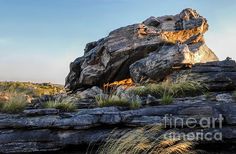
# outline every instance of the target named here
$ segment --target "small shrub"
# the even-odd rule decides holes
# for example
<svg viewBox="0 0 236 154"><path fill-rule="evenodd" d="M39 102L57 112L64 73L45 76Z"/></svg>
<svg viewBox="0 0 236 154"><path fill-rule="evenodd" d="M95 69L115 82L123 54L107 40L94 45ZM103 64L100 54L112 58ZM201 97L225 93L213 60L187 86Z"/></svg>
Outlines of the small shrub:
<svg viewBox="0 0 236 154"><path fill-rule="evenodd" d="M19 94L11 96L9 101L8 102L0 103L1 104L0 106L0 110L1 112L10 113L19 113L23 111L27 105L26 98L24 95L20 95Z"/></svg>
<svg viewBox="0 0 236 154"><path fill-rule="evenodd" d="M117 106L120 106L125 107L129 106L129 101L127 99L119 97L120 96L115 95L111 95L107 97L99 96L96 97L96 101L98 106L101 107Z"/></svg>
<svg viewBox="0 0 236 154"><path fill-rule="evenodd" d="M43 108L53 108L58 109L62 111L68 112L72 112L76 110L76 105L74 103L65 101L57 102L59 101L47 101L49 102L46 102L43 104Z"/></svg>

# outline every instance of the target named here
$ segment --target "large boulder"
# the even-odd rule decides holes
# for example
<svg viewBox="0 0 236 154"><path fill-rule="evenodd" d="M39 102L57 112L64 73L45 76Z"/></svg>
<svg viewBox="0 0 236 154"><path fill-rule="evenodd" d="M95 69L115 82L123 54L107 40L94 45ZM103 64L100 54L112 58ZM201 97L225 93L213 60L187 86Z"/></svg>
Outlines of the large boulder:
<svg viewBox="0 0 236 154"><path fill-rule="evenodd" d="M80 88L96 86L100 86L106 83L118 80L120 80L132 77L134 81L139 82L142 76L156 80L162 79L158 75L164 75L171 73L173 66L184 64L193 64L199 62L216 61L218 59L210 49L205 45L203 35L208 29L207 20L198 14L195 10L189 9L185 9L179 14L173 16L153 17L148 18L144 22L120 28L111 32L108 36L95 42L92 42L86 45L84 56L78 58L70 64L70 72L67 77L65 87L71 91L75 91ZM158 61L154 65L154 67L144 66L149 63L144 61L153 58ZM154 73L149 73L154 69L155 69ZM144 68L148 73L143 72ZM139 66L140 62L143 66ZM166 69L168 73L164 70Z"/></svg>
<svg viewBox="0 0 236 154"><path fill-rule="evenodd" d="M167 45L163 46L158 52L153 52L149 54L150 55L146 57L137 61L130 66L130 74L133 80L138 83L145 82L151 80L157 81L161 81L166 78L169 74L177 70L186 68L191 66L196 63L204 63L209 61L213 61L217 60L216 56L213 53L203 42L198 42L200 43L189 44L189 45L185 44Z"/></svg>

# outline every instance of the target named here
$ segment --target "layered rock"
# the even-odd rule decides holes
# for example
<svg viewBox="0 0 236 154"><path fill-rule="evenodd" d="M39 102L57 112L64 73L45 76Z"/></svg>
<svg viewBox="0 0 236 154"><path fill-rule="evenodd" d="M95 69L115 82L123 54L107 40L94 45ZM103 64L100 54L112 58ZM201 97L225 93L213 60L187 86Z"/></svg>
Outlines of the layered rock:
<svg viewBox="0 0 236 154"><path fill-rule="evenodd" d="M163 46L159 51L150 53L147 57L137 61L130 66L130 74L133 80L138 83L144 82L148 80L161 81L167 76L171 73L175 71L180 69L184 69L186 67L191 67L193 64L198 63L204 63L209 61L213 61L217 60L217 59L210 49L204 44L204 43L200 42L199 43L189 44L190 45L185 44L167 45Z"/></svg>
<svg viewBox="0 0 236 154"><path fill-rule="evenodd" d="M185 9L181 13L174 16L151 17L139 24L136 24L120 28L111 32L108 36L96 42L92 42L86 45L84 56L76 59L70 66L70 72L66 79L66 88L72 91L74 91L82 87L90 87L96 85L100 86L106 83L131 77L135 82L139 82L143 79L149 78L147 79L161 80L164 76L173 72L175 67L178 66L194 64L200 62L216 61L218 59L210 49L205 45L203 35L207 31L208 27L207 20L198 14L195 10L189 9ZM156 60L153 64L149 65L149 60Z"/></svg>
<svg viewBox="0 0 236 154"><path fill-rule="evenodd" d="M26 152L49 151L53 151L62 149L70 145L74 145L81 148L84 144L91 145L104 142L107 137L115 130L118 138L124 131L128 131L137 127L151 125L158 125L167 124L167 130L168 128L168 119L165 119L166 115L175 118L184 118L183 129L180 123L178 132L197 132L204 129L204 133L214 132L218 132L222 133L223 142L226 141L233 144L236 139L235 124L236 126L236 106L230 93L216 94L215 100L209 100L203 96L188 98L175 99L173 104L169 105L155 106L147 106L147 107L135 110L124 110L124 108L112 107L89 109L81 109L78 111L71 113L63 113L55 109L47 109L25 110L23 114L16 115L4 114L0 114L0 153L13 153L17 152L21 153ZM191 129L186 126L187 124L186 119L195 117L197 126L200 122L199 119L210 118L219 118L220 114L224 117L222 127L206 128L196 127ZM215 143L215 141L207 141L211 143ZM120 129L116 127L120 125Z"/></svg>

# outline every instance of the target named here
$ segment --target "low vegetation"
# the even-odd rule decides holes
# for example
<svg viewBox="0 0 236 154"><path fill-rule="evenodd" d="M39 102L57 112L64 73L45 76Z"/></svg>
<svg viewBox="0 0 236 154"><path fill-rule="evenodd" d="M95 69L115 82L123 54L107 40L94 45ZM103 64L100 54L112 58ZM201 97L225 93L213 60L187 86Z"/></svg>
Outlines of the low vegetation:
<svg viewBox="0 0 236 154"><path fill-rule="evenodd" d="M43 95L52 95L65 92L63 86L50 84L48 83L44 83L40 84L27 82L0 82L0 112L9 113L19 113L23 111L27 105L29 103L30 103L33 98L39 97Z"/></svg>
<svg viewBox="0 0 236 154"><path fill-rule="evenodd" d="M137 100L133 99L129 100L116 95L109 95L107 96L97 96L96 99L97 105L100 107L118 106L123 107L128 107L132 109L140 108L142 103Z"/></svg>
<svg viewBox="0 0 236 154"><path fill-rule="evenodd" d="M130 102L129 107L132 109L137 109L141 107L141 102L137 100L134 100Z"/></svg>
<svg viewBox="0 0 236 154"><path fill-rule="evenodd" d="M201 85L197 82L189 82L191 81L185 82L170 82L166 81L161 83L155 84L150 84L139 86L134 87L130 89L129 90L129 94L133 95L132 94L140 96L146 96L150 94L151 95L161 99L160 103L163 104L169 104L173 102L174 98L179 97L194 96L202 94L206 91L207 91L207 88ZM96 101L98 106L102 107L113 106L117 106L128 107L132 109L139 108L141 107L141 102L136 100L132 100L124 98L111 94L108 93L108 96L100 96L96 97Z"/></svg>
<svg viewBox="0 0 236 154"><path fill-rule="evenodd" d="M39 83L21 82L0 82L0 92L5 93L10 93L14 92L19 93L23 93L30 96L34 97L38 97L44 95L52 95L64 92L65 91L62 85L56 85L48 83L44 83L38 84Z"/></svg>
<svg viewBox="0 0 236 154"><path fill-rule="evenodd" d="M8 101L6 102L0 102L0 111L6 113L19 113L23 111L26 107L27 105L27 101L25 96L21 94L12 94Z"/></svg>
<svg viewBox="0 0 236 154"><path fill-rule="evenodd" d="M168 96L177 97L196 96L196 95L203 94L203 92L207 90L207 88L206 87L201 85L197 82L171 82L165 81L167 82L164 82L156 84L149 84L142 86L135 87L129 91L132 93L134 93L141 96L146 96L149 94L160 98L164 96L164 97Z"/></svg>
<svg viewBox="0 0 236 154"><path fill-rule="evenodd" d="M166 104L171 104L173 101L173 96L168 93L164 93L162 97L161 98L161 104L168 105Z"/></svg>
<svg viewBox="0 0 236 154"><path fill-rule="evenodd" d="M75 103L70 102L66 101L47 101L49 102L45 102L43 105L43 108L53 108L58 109L65 112L72 112L76 110L76 106Z"/></svg>
<svg viewBox="0 0 236 154"><path fill-rule="evenodd" d="M119 97L120 96L113 95L111 95L107 97L99 96L97 96L96 99L97 105L100 107L115 106L121 106L125 107L129 106L129 101L127 99Z"/></svg>
<svg viewBox="0 0 236 154"><path fill-rule="evenodd" d="M236 91L234 91L232 95L233 98L236 102Z"/></svg>
<svg viewBox="0 0 236 154"><path fill-rule="evenodd" d="M192 142L179 139L169 138L163 137L166 136L162 133L160 133L162 130L161 126L154 126L150 127L146 127L130 130L132 131L124 132L120 132L114 133L107 139L106 143L99 148L98 151L101 154L107 153L118 154L124 153L127 154L144 154L142 153L149 154L184 154L188 153L189 154L193 154L194 152L192 150L194 146L194 143ZM117 135L121 135L119 134L124 134L118 139L117 140Z"/></svg>

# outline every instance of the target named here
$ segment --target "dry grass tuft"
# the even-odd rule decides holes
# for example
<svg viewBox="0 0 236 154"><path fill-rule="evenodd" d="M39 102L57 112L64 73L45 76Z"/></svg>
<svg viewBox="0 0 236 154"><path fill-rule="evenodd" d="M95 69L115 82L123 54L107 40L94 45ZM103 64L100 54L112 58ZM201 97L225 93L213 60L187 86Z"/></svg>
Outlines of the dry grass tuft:
<svg viewBox="0 0 236 154"><path fill-rule="evenodd" d="M112 134L107 140L105 144L101 146L98 150L98 153L103 154L157 154L192 154L196 153L191 149L193 149L194 143L189 141L184 141L179 139L165 138L163 132L162 127L160 126L152 126L150 127L145 127L136 129L123 133L123 134L118 140L117 137L118 133L116 134Z"/></svg>

